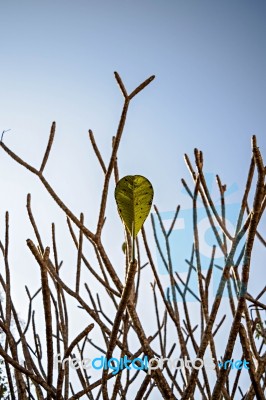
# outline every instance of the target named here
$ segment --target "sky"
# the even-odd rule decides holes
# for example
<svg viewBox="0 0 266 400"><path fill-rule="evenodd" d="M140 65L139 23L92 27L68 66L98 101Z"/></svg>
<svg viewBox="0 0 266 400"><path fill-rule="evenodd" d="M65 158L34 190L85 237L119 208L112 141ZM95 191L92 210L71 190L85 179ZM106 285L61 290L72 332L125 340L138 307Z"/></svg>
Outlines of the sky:
<svg viewBox="0 0 266 400"><path fill-rule="evenodd" d="M156 79L132 101L119 153L120 175L139 174L146 176L154 185L155 203L161 211L172 212L180 202L187 208L192 207L181 190L180 180L184 177L190 182L183 156L186 152L193 158L194 147L204 151L205 172L219 175L228 186L237 185L238 189L227 198L230 203L239 201L243 193L251 152L251 135L256 134L262 154L266 152L266 23L266 3L262 0L225 0L221 1L197 0L94 1L90 0L24 1L0 1L0 48L1 52L0 79L0 130L12 129L4 135L4 143L35 166L40 166L52 121L57 123L56 139L45 172L46 177L74 212L84 211L87 225L94 231L97 218L97 205L100 198L103 176L88 140L88 129L92 129L106 164L110 154L112 137L116 131L123 103L123 99L112 73L118 70L129 92L154 73ZM38 271L31 268L31 258L25 245L26 237L34 238L26 214L26 194L31 191L33 205L45 238L50 244L50 223L57 221L59 235L65 230L65 219L36 179L1 152L0 157L1 194L0 199L0 232L3 236L4 212L10 210L12 262L17 265L14 275L14 296L25 299L24 286L30 279L38 286ZM115 214L114 198L110 195L107 209L112 228L104 238L115 262L121 262L120 245L123 238L119 217ZM65 259L72 256L63 239L61 244Z"/></svg>

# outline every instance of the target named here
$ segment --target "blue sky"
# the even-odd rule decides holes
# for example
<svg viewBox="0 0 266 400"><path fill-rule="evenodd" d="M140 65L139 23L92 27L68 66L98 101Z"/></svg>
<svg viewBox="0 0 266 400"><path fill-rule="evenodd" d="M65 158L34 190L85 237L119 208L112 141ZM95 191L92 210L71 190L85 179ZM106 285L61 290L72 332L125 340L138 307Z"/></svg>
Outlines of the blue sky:
<svg viewBox="0 0 266 400"><path fill-rule="evenodd" d="M57 120L58 132L64 132L64 148L74 144L82 151L79 145L89 127L93 129L102 147L108 156L110 135L114 134L122 99L116 88L112 73L115 69L120 73L128 87L132 88L152 73L156 75L156 80L133 102L121 151L121 161L125 171L139 169L155 180L165 181L164 188L173 187L170 178L180 178L184 169L182 158L184 152L191 153L194 147L200 147L204 152L208 169L218 172L222 171L226 181L235 172L233 179L241 179L242 169L250 152L250 136L256 132L261 146L265 146L265 98L266 88L265 21L266 5L264 1L133 1L73 1L20 2L11 1L1 5L1 129L11 128L12 132L6 138L6 143L20 148L32 146L36 149L42 145L52 120ZM167 200L162 194L160 199L167 208Z"/></svg>
<svg viewBox="0 0 266 400"><path fill-rule="evenodd" d="M154 185L156 203L160 210L172 211L179 202L187 202L181 191L180 178L189 176L183 160L185 151L193 158L193 147L199 147L205 154L205 171L219 173L223 182L229 186L236 182L239 188L229 201L238 201L243 191L250 157L250 137L256 133L261 151L265 155L266 145L266 4L264 0L200 0L93 1L89 0L65 1L16 1L0 2L1 93L0 102L0 130L11 129L4 138L6 144L36 166L40 165L52 121L57 121L57 135L45 175L75 213L84 210L87 224L94 230L103 177L90 147L87 130L92 129L106 162L110 153L111 137L115 134L123 101L112 72L118 70L129 92L150 75L156 74L156 79L132 101L119 154L121 176L129 174L146 175ZM29 236L33 237L26 215L25 204L26 193L32 192L34 205L45 237L50 240L50 223L58 220L60 231L65 229L54 205L35 178L1 153L0 162L1 195L0 199L1 227L6 208L11 211L11 228L15 226L12 242L13 249L19 249L13 256L15 262L21 262L21 253L26 264L31 260L23 241ZM114 237L106 235L105 240L112 249L114 260L121 259L116 255ZM119 217L110 215L110 221L120 230ZM111 195L108 207L109 213L116 208ZM17 270L18 278L25 277L23 270ZM119 249L123 234L121 230L118 236ZM68 249L64 247L64 254L68 255ZM39 278L36 271L36 286ZM17 291L22 294L23 287Z"/></svg>
<svg viewBox="0 0 266 400"><path fill-rule="evenodd" d="M115 69L120 73L129 91L149 76L155 73L156 79L132 102L119 154L121 175L140 173L148 177L155 187L155 201L160 210L173 211L177 203L182 202L180 179L189 176L183 160L185 151L193 158L194 146L203 150L205 157L205 171L219 173L223 182L229 186L236 182L241 189L233 199L239 199L243 190L250 154L250 138L255 132L262 152L265 151L266 105L266 5L264 1L172 1L53 1L39 2L26 0L22 2L10 1L1 4L1 67L0 130L11 128L5 137L5 143L35 165L40 164L52 120L57 121L57 137L45 174L75 211L83 210L95 224L95 204L99 199L102 176L89 145L87 130L92 129L105 159L109 158L111 138L115 133L122 105L122 98L113 76ZM24 202L26 192L35 190L39 202L44 201L43 193L34 179L1 154L0 161L1 181L9 187L14 182L13 203L7 192L1 202L4 209L14 206L16 213L19 193Z"/></svg>

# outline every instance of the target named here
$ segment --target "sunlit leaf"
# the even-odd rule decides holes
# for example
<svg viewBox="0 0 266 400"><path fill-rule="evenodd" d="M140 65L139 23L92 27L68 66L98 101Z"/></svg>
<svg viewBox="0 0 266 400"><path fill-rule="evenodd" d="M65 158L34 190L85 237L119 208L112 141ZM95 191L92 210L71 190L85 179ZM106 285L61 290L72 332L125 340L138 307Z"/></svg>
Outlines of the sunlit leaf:
<svg viewBox="0 0 266 400"><path fill-rule="evenodd" d="M126 176L119 181L115 189L115 197L117 204L118 209L120 216L131 235L135 238L149 214L151 208L153 197L153 188L149 180L142 176L138 175L132 176Z"/></svg>

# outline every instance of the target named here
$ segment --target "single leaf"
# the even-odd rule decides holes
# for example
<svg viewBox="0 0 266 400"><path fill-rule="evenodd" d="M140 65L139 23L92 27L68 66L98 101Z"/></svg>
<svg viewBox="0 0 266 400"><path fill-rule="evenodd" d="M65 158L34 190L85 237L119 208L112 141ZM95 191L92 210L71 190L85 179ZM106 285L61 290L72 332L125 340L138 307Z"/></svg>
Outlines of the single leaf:
<svg viewBox="0 0 266 400"><path fill-rule="evenodd" d="M140 175L136 175L132 176L126 176L117 183L115 190L115 198L120 216L129 232L134 239L136 237L144 222L149 214L151 208L153 197L153 188L149 180Z"/></svg>
<svg viewBox="0 0 266 400"><path fill-rule="evenodd" d="M126 242L123 242L122 246L122 250L125 255L127 249L127 245Z"/></svg>

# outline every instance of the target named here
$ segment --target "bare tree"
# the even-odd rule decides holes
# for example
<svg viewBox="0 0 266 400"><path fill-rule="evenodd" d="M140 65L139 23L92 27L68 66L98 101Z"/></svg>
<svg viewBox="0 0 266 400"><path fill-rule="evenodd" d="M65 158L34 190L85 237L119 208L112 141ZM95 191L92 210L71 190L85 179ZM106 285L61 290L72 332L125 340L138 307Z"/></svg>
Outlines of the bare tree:
<svg viewBox="0 0 266 400"><path fill-rule="evenodd" d="M101 237L106 218L106 200L115 201L109 191L111 179L119 182L118 151L130 103L155 77L150 77L129 94L119 74L115 72L115 78L124 98L124 103L109 161L104 161L91 130L89 137L104 177L97 227L95 232L85 225L83 213L76 215L71 211L46 179L44 173L56 132L56 123L52 124L48 144L39 168L34 167L17 155L1 141L1 147L12 159L37 177L67 218L67 227L77 253L74 287L64 279L62 262L59 258L59 249L55 227L52 223L51 247L44 243L31 204L31 194L27 198L27 212L35 237L27 240L27 245L40 270L41 286L34 294L30 287L26 287L28 299L28 317L25 323L21 322L11 294L12 270L9 259L9 213L5 214L5 237L0 242L2 256L0 280L4 295L0 305L0 329L5 335L0 347L0 354L4 362L9 389L8 399L104 399L145 399L153 397L167 399L236 399L265 399L266 373L266 333L262 313L266 310L265 299L266 287L262 285L260 293L250 294L249 285L252 249L256 237L265 248L266 242L257 229L264 212L266 201L265 167L254 135L252 139L252 154L247 179L234 233L228 229L226 215L226 187L217 175L217 183L220 193L219 208L211 197L203 170L204 163L202 151L195 149L195 167L186 154L185 161L192 178L193 189L184 179L182 182L191 200L192 208L193 233L191 237L191 254L186 258L187 270L186 279L173 266L171 238L180 210L178 205L171 226L167 229L157 206L151 218L155 241L162 263L169 278L169 289L164 289L150 245L152 238L148 238L143 227L136 241L136 257L130 258L132 242L129 233L125 230L125 254L126 278L117 273ZM199 198L203 204L215 239L208 269L204 269L200 248L198 212ZM149 270L152 291L144 293L152 298L157 327L153 332L138 306L142 293L140 289L143 274ZM88 375L88 371L83 362L88 354L95 350L102 355L109 368L102 368L102 376L97 379ZM69 311L69 298L87 315L88 324L71 338L72 315ZM193 296L199 311L199 323L194 324L187 296ZM221 272L215 296L211 296L211 284L216 268ZM248 374L249 388L241 389L243 366ZM224 258L222 268L215 264L215 254L219 250ZM88 244L93 249L97 262L86 257ZM82 281L80 272L85 269L90 276L89 283ZM221 358L217 338L223 336L224 352ZM44 316L45 332L38 331L38 320ZM234 371L235 349L242 354ZM35 302L42 302L42 315L36 312ZM226 315L221 314L222 304L229 306ZM195 273L198 286L197 291L191 282ZM231 321L231 329L223 328L226 319ZM209 364L205 361L209 353Z"/></svg>

